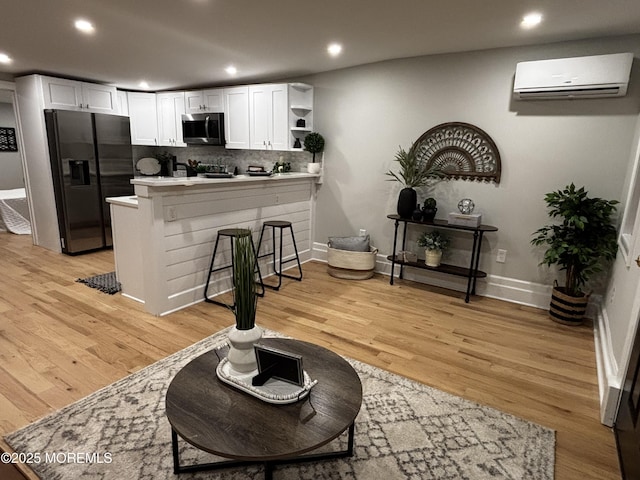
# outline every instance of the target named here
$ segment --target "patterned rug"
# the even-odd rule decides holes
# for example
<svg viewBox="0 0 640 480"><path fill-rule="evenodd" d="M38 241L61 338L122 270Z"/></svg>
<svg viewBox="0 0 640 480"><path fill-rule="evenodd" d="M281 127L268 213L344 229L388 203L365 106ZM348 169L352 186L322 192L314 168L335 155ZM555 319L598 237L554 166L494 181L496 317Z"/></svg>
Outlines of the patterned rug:
<svg viewBox="0 0 640 480"><path fill-rule="evenodd" d="M377 480L411 479L415 480L506 479L548 480L554 478L555 432L499 411L473 403L357 361L349 360L360 376L363 386L363 404L355 426L355 452L352 458L276 467L274 479L302 480ZM190 360L224 342L227 334L224 330L109 386L4 438L16 451L32 455L30 466L43 480L71 479L75 478L109 480L134 479L173 480L170 430L165 414L165 394L171 379ZM265 478L262 466L179 475L179 479L207 479L240 480ZM183 464L218 460L181 440L181 460ZM326 447L333 450L345 448L345 434ZM275 332L266 331L264 336L282 336Z"/></svg>
<svg viewBox="0 0 640 480"><path fill-rule="evenodd" d="M82 283L88 286L99 290L105 293L113 295L121 290L121 284L117 281L115 272L109 272L111 273L102 274L82 279L77 279L76 282Z"/></svg>

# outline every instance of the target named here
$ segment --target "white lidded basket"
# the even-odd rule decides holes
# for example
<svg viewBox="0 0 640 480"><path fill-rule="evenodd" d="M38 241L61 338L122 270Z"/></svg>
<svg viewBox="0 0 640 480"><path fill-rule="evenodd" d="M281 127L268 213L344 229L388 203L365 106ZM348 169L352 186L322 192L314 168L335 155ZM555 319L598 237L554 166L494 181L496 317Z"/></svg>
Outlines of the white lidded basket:
<svg viewBox="0 0 640 480"><path fill-rule="evenodd" d="M344 250L332 248L328 246L328 251L327 255L328 263L328 272L331 276L342 279L361 280L367 279L372 277L375 269L376 257L378 252L378 248L370 247L369 252L363 252Z"/></svg>

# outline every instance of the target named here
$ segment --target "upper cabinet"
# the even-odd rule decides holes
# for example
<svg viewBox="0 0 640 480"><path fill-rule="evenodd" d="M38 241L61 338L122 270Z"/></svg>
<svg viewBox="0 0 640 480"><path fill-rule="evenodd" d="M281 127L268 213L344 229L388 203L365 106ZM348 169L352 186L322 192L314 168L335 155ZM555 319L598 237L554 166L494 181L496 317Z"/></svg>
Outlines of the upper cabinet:
<svg viewBox="0 0 640 480"><path fill-rule="evenodd" d="M99 113L115 114L119 113L116 88L108 86L59 78L42 76L42 83L45 108L50 109L73 110L78 110Z"/></svg>
<svg viewBox="0 0 640 480"><path fill-rule="evenodd" d="M117 90L117 101L118 109L117 114L124 116L129 116L128 103L127 96L127 92L122 90Z"/></svg>
<svg viewBox="0 0 640 480"><path fill-rule="evenodd" d="M166 146L186 146L183 140L182 121L182 116L185 112L185 92L169 92L167 93L160 93L156 94L159 145Z"/></svg>
<svg viewBox="0 0 640 480"><path fill-rule="evenodd" d="M302 146L306 135L313 130L313 86L302 83L292 83L288 85L289 107L288 118L289 132L289 148L293 150L302 150Z"/></svg>
<svg viewBox="0 0 640 480"><path fill-rule="evenodd" d="M313 130L313 86L302 83L262 84L224 88L218 88L179 92L167 92L155 93L119 91L114 87L53 77L34 75L42 87L44 107L48 109L77 110L100 113L126 115L130 117L132 144L138 145L184 147L182 114L211 113L224 113L226 148L264 150L302 150L305 136Z"/></svg>
<svg viewBox="0 0 640 480"><path fill-rule="evenodd" d="M264 150L302 150L304 136L313 129L313 87L307 84L293 83L291 84L262 84L224 89L226 147L231 148Z"/></svg>
<svg viewBox="0 0 640 480"><path fill-rule="evenodd" d="M224 99L223 88L211 89L185 92L185 99L186 113L224 113Z"/></svg>
<svg viewBox="0 0 640 480"><path fill-rule="evenodd" d="M287 84L263 84L249 86L250 149L275 150L289 150L288 105L288 91Z"/></svg>
<svg viewBox="0 0 640 480"><path fill-rule="evenodd" d="M158 122L156 98L156 94L152 93L134 92L128 92L127 96L130 121L131 135L132 145L149 145L154 146L159 145L158 140Z"/></svg>
<svg viewBox="0 0 640 480"><path fill-rule="evenodd" d="M225 116L225 132L226 148L237 149L250 149L249 122L249 87L245 86L227 88L223 89Z"/></svg>

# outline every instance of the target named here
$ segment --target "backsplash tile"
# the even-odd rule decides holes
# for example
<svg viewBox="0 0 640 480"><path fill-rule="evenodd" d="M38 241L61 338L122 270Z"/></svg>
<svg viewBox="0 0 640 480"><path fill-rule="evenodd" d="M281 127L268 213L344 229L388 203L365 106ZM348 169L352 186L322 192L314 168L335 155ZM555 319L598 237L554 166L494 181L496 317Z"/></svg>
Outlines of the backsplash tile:
<svg viewBox="0 0 640 480"><path fill-rule="evenodd" d="M133 145L133 152L134 166L140 158L151 157L158 153L167 152L176 156L179 163L186 163L190 159L204 164L227 165L230 172L237 166L239 173L244 173L248 166L261 166L270 171L274 165L282 156L282 161L291 163L291 172L306 172L306 164L312 160L312 155L308 152L278 151L245 150L227 149L221 146L193 145L181 148L175 147L162 147L140 146Z"/></svg>

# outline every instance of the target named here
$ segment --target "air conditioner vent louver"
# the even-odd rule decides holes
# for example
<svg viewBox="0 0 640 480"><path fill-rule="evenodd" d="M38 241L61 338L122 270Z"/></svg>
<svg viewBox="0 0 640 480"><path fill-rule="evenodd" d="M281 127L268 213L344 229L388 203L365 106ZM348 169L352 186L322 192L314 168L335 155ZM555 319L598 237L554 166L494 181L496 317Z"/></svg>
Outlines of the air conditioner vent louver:
<svg viewBox="0 0 640 480"><path fill-rule="evenodd" d="M626 96L633 57L632 53L617 54L524 62L517 63L514 85L514 97L519 100L597 98Z"/></svg>

